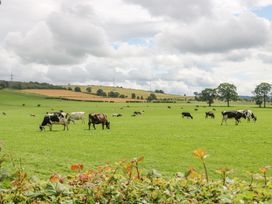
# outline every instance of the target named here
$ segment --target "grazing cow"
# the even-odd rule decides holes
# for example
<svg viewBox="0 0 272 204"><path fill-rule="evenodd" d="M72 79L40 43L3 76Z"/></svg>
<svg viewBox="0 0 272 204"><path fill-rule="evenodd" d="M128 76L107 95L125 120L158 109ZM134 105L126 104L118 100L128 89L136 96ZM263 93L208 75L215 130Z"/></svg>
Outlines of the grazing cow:
<svg viewBox="0 0 272 204"><path fill-rule="evenodd" d="M122 117L123 115L119 113L116 113L112 114L112 117Z"/></svg>
<svg viewBox="0 0 272 204"><path fill-rule="evenodd" d="M132 114L137 115L142 115L142 113L138 111L134 111L134 113Z"/></svg>
<svg viewBox="0 0 272 204"><path fill-rule="evenodd" d="M67 129L68 131L69 118L69 114L68 114L61 112L56 112L54 113L50 113L45 115L42 123L40 126L40 131L45 130L45 126L49 126L50 131L52 131L52 125L55 124L63 125L64 126L64 130Z"/></svg>
<svg viewBox="0 0 272 204"><path fill-rule="evenodd" d="M244 115L245 113L246 118L248 121L249 123L251 119L255 122L256 122L257 118L253 113L251 110L243 110Z"/></svg>
<svg viewBox="0 0 272 204"><path fill-rule="evenodd" d="M235 124L238 125L238 122L239 124L241 118L245 118L246 120L246 117L244 113L239 111L223 111L222 114L223 118L222 119L221 125L222 125L224 121L226 124L227 119L233 119L231 118L235 119Z"/></svg>
<svg viewBox="0 0 272 204"><path fill-rule="evenodd" d="M209 112L205 112L205 118L208 119L206 118L210 117L214 119L215 117L214 113L210 111Z"/></svg>
<svg viewBox="0 0 272 204"><path fill-rule="evenodd" d="M96 129L95 126L95 124L100 124L101 122L102 126L102 129L104 129L105 124L106 126L107 127L105 128L110 129L110 123L107 118L107 115L102 113L91 113L93 114L89 114L89 123L88 121L89 131L90 129L91 124L93 124L93 128Z"/></svg>
<svg viewBox="0 0 272 204"><path fill-rule="evenodd" d="M181 115L182 113L182 118L186 117L189 118L193 119L193 118L189 112L182 112Z"/></svg>
<svg viewBox="0 0 272 204"><path fill-rule="evenodd" d="M71 112L70 115L70 119L75 125L75 120L82 120L82 123L85 123L85 112Z"/></svg>

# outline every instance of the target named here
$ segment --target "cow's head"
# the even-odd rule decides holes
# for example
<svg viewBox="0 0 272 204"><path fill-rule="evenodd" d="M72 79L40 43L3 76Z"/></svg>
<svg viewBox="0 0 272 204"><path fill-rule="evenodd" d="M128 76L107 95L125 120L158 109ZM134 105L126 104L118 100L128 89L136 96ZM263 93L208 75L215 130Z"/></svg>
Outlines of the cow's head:
<svg viewBox="0 0 272 204"><path fill-rule="evenodd" d="M107 129L110 129L110 122L108 121L106 121L106 125Z"/></svg>

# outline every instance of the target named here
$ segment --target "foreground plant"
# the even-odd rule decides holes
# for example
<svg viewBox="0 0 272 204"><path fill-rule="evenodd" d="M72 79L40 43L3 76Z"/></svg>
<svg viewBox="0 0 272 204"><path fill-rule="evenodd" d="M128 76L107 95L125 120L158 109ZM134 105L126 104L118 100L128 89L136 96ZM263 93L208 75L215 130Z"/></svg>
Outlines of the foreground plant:
<svg viewBox="0 0 272 204"><path fill-rule="evenodd" d="M224 167L222 168L221 168L215 171L218 173L222 176L222 184L225 185L226 185L226 179L228 174L231 173L232 170L228 168Z"/></svg>
<svg viewBox="0 0 272 204"><path fill-rule="evenodd" d="M263 174L264 180L264 186L267 186L267 175L266 175L269 169L268 167L263 167L258 170Z"/></svg>
<svg viewBox="0 0 272 204"><path fill-rule="evenodd" d="M208 156L208 154L203 150L199 148L195 150L194 149L193 154L194 156L200 159L203 165L203 169L204 167L206 181L209 182L208 175L208 173L206 165L205 160Z"/></svg>
<svg viewBox="0 0 272 204"><path fill-rule="evenodd" d="M264 174L266 189L259 183L252 185L249 189L249 183L238 179L233 179L225 188L227 175L231 172L229 168L222 168L218 170L222 176L223 182L217 180L208 182L208 177L205 162L207 155L203 150L199 149L192 152L196 157L200 158L206 171L205 178L192 167L184 174L178 172L175 177L163 177L158 171L154 170L144 174L139 165L144 160L144 156L130 160L123 160L112 164L108 163L85 171L82 164L75 164L70 167L71 171L70 175L65 176L55 173L46 181L41 181L28 176L21 168L16 170L15 173L7 177L3 177L3 168L5 161L0 168L0 203L79 203L164 203L272 203L272 186L265 181L271 178L267 178L268 167L259 169Z"/></svg>

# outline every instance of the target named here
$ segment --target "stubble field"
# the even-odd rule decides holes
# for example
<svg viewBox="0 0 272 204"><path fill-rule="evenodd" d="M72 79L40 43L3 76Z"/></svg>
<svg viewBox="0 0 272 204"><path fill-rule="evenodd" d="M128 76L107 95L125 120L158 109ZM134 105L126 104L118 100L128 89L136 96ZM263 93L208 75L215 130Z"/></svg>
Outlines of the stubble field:
<svg viewBox="0 0 272 204"><path fill-rule="evenodd" d="M189 104L185 103L167 104L143 103L109 103L87 102L68 101L52 99L47 99L41 96L26 95L3 89L0 93L0 141L4 152L10 155L15 160L21 162L23 168L32 175L36 175L42 178L47 178L53 173L67 173L71 164L82 163L88 168L109 162L113 162L123 159L129 159L139 156L145 157L142 167L146 169L157 169L165 175L172 175L179 171L185 171L192 166L201 169L201 164L192 155L192 151L199 147L208 152L207 166L211 174L216 177L214 170L224 166L234 169L234 175L244 176L247 170L257 171L260 167L271 164L272 153L271 124L272 109L259 109L252 104L246 105L236 104L229 108L216 104L215 119L205 119L204 112L212 110L204 104L200 104L199 110L195 112L196 103ZM83 111L87 113L102 112L107 114L111 123L111 130L102 130L101 126L97 126L96 130L88 130L87 121L84 125L80 121L69 125L69 131L64 131L62 126L54 126L51 133L47 127L45 132L40 132L39 127L45 113L52 110L57 111L62 109L66 112ZM256 123L249 123L244 120L238 126L234 126L234 121L229 120L227 125L221 126L221 111L228 109L250 109L256 114L258 119ZM195 119L181 119L181 111L190 111ZM144 111L144 115L137 117L130 117L134 111ZM110 117L114 113L122 113L124 117L116 118ZM35 114L36 118L29 115ZM166 108L169 104L171 109ZM7 115L2 115L3 111Z"/></svg>

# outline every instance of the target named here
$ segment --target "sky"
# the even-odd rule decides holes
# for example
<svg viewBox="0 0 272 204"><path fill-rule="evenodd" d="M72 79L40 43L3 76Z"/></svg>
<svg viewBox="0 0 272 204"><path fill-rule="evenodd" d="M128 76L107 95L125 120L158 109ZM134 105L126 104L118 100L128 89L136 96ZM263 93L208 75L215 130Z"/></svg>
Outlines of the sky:
<svg viewBox="0 0 272 204"><path fill-rule="evenodd" d="M46 82L56 84L81 84L88 85L95 84L117 86L149 90L161 89L168 93L192 95L206 88L215 88L221 83L227 82L236 85L238 93L242 95L250 95L256 86L262 82L272 83L272 0L124 0L45 0L41 1L33 0L2 0L0 7L0 79L9 81L11 72L15 81L31 81Z"/></svg>

